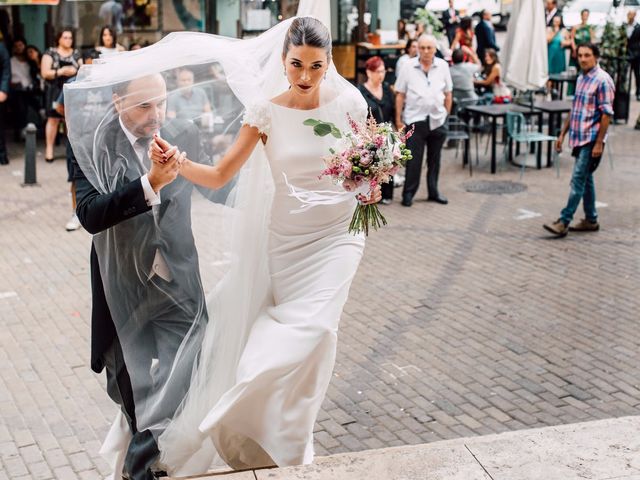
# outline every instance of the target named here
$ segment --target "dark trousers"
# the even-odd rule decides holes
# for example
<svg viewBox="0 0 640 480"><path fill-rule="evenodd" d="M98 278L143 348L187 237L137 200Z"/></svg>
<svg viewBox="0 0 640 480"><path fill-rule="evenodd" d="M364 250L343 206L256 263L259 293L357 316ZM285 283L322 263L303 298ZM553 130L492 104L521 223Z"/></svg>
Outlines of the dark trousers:
<svg viewBox="0 0 640 480"><path fill-rule="evenodd" d="M439 196L438 185L438 181L441 158L441 152L446 139L447 131L444 125L431 131L428 121L420 121L411 125L415 128L413 134L407 141L407 148L411 151L412 159L406 164L406 178L403 190L403 200L412 200L419 188L422 168L422 162L425 145L427 149L427 176L426 174L428 193L428 198L435 198Z"/></svg>
<svg viewBox="0 0 640 480"><path fill-rule="evenodd" d="M136 319L147 318L144 324L134 321L117 329L121 339L116 338L111 348L104 356L107 379L107 393L120 406L133 434L125 459L124 467L132 480L153 480L151 468L160 454L155 438L149 430L139 430L139 424L156 425L172 417L188 390L191 370L196 360L203 324L194 328L194 320L198 315L197 310L202 306L173 282L167 282L155 276L150 282L146 297L141 300L135 315ZM175 358L182 345L183 349L176 371L189 373L181 376L171 375ZM188 348L182 344L187 334L191 335ZM126 368L128 363L135 366L135 371ZM159 358L158 364L154 367L152 362ZM134 324L136 328L127 328Z"/></svg>
<svg viewBox="0 0 640 480"><path fill-rule="evenodd" d="M5 135L5 127L7 115L6 101L0 104L0 164L8 164L8 155L6 150Z"/></svg>
<svg viewBox="0 0 640 480"><path fill-rule="evenodd" d="M389 182L387 183L383 183L381 186L381 193L382 199L388 200L392 200L393 198L394 182L393 177L391 177Z"/></svg>
<svg viewBox="0 0 640 480"><path fill-rule="evenodd" d="M111 347L104 355L104 359L107 381L107 392L111 399L119 405L128 423L133 435L126 454L124 467L132 480L155 480L150 468L160 455L156 442L149 430L141 432L137 430L134 396L129 374L127 370L121 346L119 341L116 337Z"/></svg>
<svg viewBox="0 0 640 480"><path fill-rule="evenodd" d="M636 87L636 97L640 96L640 58L636 59L631 60L631 68L633 71L635 77Z"/></svg>

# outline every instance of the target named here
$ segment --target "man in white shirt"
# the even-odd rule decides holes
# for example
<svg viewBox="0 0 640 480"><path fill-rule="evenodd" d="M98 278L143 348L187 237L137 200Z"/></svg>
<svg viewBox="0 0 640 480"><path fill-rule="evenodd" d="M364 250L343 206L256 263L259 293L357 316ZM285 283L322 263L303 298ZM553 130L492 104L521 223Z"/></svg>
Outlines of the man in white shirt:
<svg viewBox="0 0 640 480"><path fill-rule="evenodd" d="M436 57L436 41L433 36L424 34L418 40L419 58L412 59L401 72L395 84L396 95L396 125L399 130L403 128L414 129L413 135L407 140L407 147L411 150L413 158L408 163L406 169L406 178L403 191L402 206L411 206L419 187L425 143L427 148L427 178L428 200L447 205L448 200L439 193L438 186L441 152L447 137L446 120L452 106L452 81L448 64L443 60Z"/></svg>

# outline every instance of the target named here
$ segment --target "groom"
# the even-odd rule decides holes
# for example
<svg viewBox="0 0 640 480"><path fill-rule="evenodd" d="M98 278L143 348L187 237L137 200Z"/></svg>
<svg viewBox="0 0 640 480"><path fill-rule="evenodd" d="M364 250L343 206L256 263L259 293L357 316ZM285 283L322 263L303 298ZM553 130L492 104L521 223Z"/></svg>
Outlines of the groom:
<svg viewBox="0 0 640 480"><path fill-rule="evenodd" d="M194 239L191 230L191 196L193 185L179 176L180 160L178 153L161 165L148 161L148 145L154 133L158 133L187 153L189 159L200 159L199 134L192 122L177 120L164 125L167 91L163 76L155 74L125 82L114 88L115 118L105 126L103 137L93 147L103 151L93 153L96 170L106 172L109 193L100 193L79 168L76 176L77 194L77 214L83 227L94 235L91 253L92 312L91 367L97 374L106 369L108 395L120 406L133 434L124 462L124 470L131 480L148 480L156 478L152 468L159 455L156 439L161 430L158 426L169 421L186 393L207 317ZM147 427L155 427L153 434Z"/></svg>

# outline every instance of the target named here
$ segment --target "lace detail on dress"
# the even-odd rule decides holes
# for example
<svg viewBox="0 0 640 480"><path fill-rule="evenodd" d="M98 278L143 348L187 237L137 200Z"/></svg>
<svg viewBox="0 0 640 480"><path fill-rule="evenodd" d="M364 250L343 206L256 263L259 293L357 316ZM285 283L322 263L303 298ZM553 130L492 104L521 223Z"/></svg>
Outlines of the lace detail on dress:
<svg viewBox="0 0 640 480"><path fill-rule="evenodd" d="M270 120L268 101L257 103L248 106L243 117L242 124L252 126L258 129L260 133L268 135L271 127L271 118Z"/></svg>

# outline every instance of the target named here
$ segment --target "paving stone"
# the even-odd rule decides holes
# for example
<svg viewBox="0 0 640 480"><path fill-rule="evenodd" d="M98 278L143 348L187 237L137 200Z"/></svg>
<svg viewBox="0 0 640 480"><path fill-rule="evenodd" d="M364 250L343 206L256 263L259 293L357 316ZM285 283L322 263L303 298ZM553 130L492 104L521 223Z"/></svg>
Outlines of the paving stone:
<svg viewBox="0 0 640 480"><path fill-rule="evenodd" d="M493 177L483 159L471 179L452 149L444 150L440 187L451 202L446 206L419 201L427 196L423 184L412 209L399 206L400 189L393 204L383 207L390 224L370 236L342 318L334 376L315 429L317 451L331 453L418 442L637 414L640 403L640 331L637 327L637 313L640 309L639 227L640 181L637 160L640 139L632 124L613 126L614 170L605 161L595 174L598 201L608 204L600 209L601 231L591 234L572 234L560 241L549 241L540 224L556 218L566 199L573 161L566 152L561 158L559 178L553 169L528 169L521 181L518 169L508 166ZM11 165L0 167L0 293L15 292L16 296L0 296L0 480L34 476L32 468L59 480L108 475L108 466L97 453L117 409L106 395L103 377L89 371L90 328L89 233L64 231L70 208L64 161L48 165L38 160L39 188L21 188L22 152L10 143ZM514 195L484 195L466 192L463 186L469 180L508 180L526 183L527 191ZM194 203L194 226L211 239L215 228L204 223L206 203ZM518 220L524 210L543 215ZM638 114L639 105L633 102L631 118Z"/></svg>

